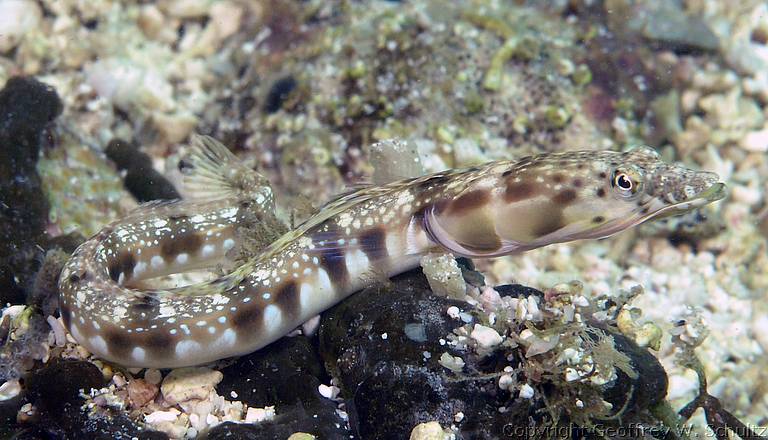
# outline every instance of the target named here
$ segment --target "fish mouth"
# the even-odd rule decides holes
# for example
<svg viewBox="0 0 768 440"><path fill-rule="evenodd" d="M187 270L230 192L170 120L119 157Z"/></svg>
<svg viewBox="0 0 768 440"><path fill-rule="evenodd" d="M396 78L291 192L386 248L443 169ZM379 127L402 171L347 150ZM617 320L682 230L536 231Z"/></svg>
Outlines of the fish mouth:
<svg viewBox="0 0 768 440"><path fill-rule="evenodd" d="M666 206L662 206L655 210L651 209L651 213L647 216L643 217L640 221L644 221L653 218L662 218L677 215L706 205L713 202L723 199L726 195L726 185L721 182L717 182L685 201L672 204Z"/></svg>
<svg viewBox="0 0 768 440"><path fill-rule="evenodd" d="M691 210L701 207L725 197L726 193L726 184L719 182L715 182L704 190L685 201L672 204L669 204L657 198L653 199L644 206L649 207L648 214L642 215L637 211L633 214L621 219L606 224L587 234L578 238L605 238L613 235L633 227L651 219L658 219L682 214Z"/></svg>

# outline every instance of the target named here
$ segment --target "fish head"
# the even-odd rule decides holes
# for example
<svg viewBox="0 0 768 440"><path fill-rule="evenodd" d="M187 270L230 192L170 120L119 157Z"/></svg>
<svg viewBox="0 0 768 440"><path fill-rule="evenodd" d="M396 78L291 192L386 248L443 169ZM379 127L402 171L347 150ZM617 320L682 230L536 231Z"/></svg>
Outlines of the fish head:
<svg viewBox="0 0 768 440"><path fill-rule="evenodd" d="M520 252L554 243L607 237L657 217L681 214L720 199L725 196L725 186L714 173L693 170L663 161L657 152L648 147L639 147L627 152L589 151L542 154L484 169L462 192L432 209L425 218L427 229L432 239L455 253L473 257L495 256Z"/></svg>

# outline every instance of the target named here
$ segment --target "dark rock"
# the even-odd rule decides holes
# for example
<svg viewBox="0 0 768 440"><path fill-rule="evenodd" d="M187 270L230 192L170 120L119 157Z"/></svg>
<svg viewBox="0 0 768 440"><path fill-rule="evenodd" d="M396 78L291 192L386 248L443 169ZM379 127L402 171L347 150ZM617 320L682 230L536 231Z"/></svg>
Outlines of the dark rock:
<svg viewBox="0 0 768 440"><path fill-rule="evenodd" d="M293 77L289 76L278 79L271 87L265 99L264 106L264 111L267 113L274 113L281 109L283 104L298 85L297 81Z"/></svg>
<svg viewBox="0 0 768 440"><path fill-rule="evenodd" d="M295 432L308 432L320 438L342 438L348 435L345 427L346 423L336 414L337 404L319 394L318 387L322 382L327 384L330 380L325 373L319 357L309 338L303 336L283 338L259 351L240 358L233 364L221 370L224 376L223 380L217 386L217 390L220 395L229 396L233 390L236 394L238 399L252 407L275 406L277 415L275 420L254 426L255 431L241 425L221 425L211 430L208 438L222 438L232 432L242 433L251 432L258 437L250 437L250 433L243 438L284 438Z"/></svg>
<svg viewBox="0 0 768 440"><path fill-rule="evenodd" d="M31 438L77 438L100 439L168 439L167 434L145 430L137 425L122 412L106 410L96 414L89 414L89 410L82 408L84 401L80 396L81 389L87 393L91 388L102 388L106 383L100 370L94 365L88 362L59 360L53 362L28 377L26 399L31 402L39 412L33 426L27 427L19 434Z"/></svg>
<svg viewBox="0 0 768 440"><path fill-rule="evenodd" d="M212 428L204 438L208 440L230 439L267 440L288 438L293 433L300 432L312 434L317 438L334 440L339 439L349 439L351 434L344 428L345 423L338 421L333 421L322 415L318 415L299 404L289 407L283 407L282 411L279 411L274 420L253 425L230 423L224 423Z"/></svg>
<svg viewBox="0 0 768 440"><path fill-rule="evenodd" d="M0 303L24 303L28 284L39 266L43 251L39 246L44 240L49 207L41 186L41 180L36 168L41 143L49 124L62 112L62 103L54 89L32 78L13 77L0 92L0 202L0 272Z"/></svg>
<svg viewBox="0 0 768 440"><path fill-rule="evenodd" d="M174 185L153 168L151 159L147 154L140 151L135 144L114 138L106 148L105 153L121 171L125 171L124 186L139 202L146 202L156 200L170 200L179 199L180 195Z"/></svg>
<svg viewBox="0 0 768 440"><path fill-rule="evenodd" d="M433 295L420 271L413 271L394 278L390 287L372 287L359 292L323 315L320 334L321 353L332 374L341 380L342 395L346 398L352 431L364 439L407 438L415 424L437 420L443 427L457 425L459 438L487 439L514 436L517 431L531 433L530 428L545 429L547 404L542 398L525 399L498 387L498 374L505 366L520 367L522 360L518 350L498 350L483 358L470 351L457 351L449 345L441 345L439 341L463 323L450 318L445 311L452 305L470 313L472 306L463 302ZM605 334L613 336L616 350L628 356L639 377L635 379L618 370L618 379L602 387L582 385L624 411L627 416L621 423L631 423L633 416L664 397L667 377L655 357L623 336L604 329ZM529 295L543 296L543 292L521 285L506 285L496 288L504 296L525 297ZM437 362L444 351L465 361L464 370L459 374L451 373ZM553 399L563 395L560 382L542 382L539 378L541 392ZM567 425L564 429L573 434L584 431L584 427ZM526 370L517 371L519 381L526 381ZM453 418L460 411L466 416L458 424Z"/></svg>
<svg viewBox="0 0 768 440"><path fill-rule="evenodd" d="M0 438L10 438L15 431L16 419L17 413L19 409L25 402L23 394L21 394L13 398L4 401L0 401Z"/></svg>
<svg viewBox="0 0 768 440"><path fill-rule="evenodd" d="M83 361L77 361L57 360L35 372L26 382L26 386L29 398L41 412L59 413L63 410L64 406L79 403L81 399L78 392L82 389L87 391L92 388L98 389L104 386L106 382L100 370L93 364Z"/></svg>
<svg viewBox="0 0 768 440"><path fill-rule="evenodd" d="M456 413L472 414L461 427L467 437L496 438L501 436L504 425L510 423L509 413L500 416L498 408L509 404L510 394L498 388L496 377L481 378L485 372L493 372L499 361L511 362L493 356L483 358L439 344L439 340L464 323L447 317L447 308L454 305L463 310L472 308L467 303L431 294L426 280L418 270L394 278L392 287L372 287L356 294L323 315L320 334L321 350L327 365L341 381L342 395L347 398L352 430L365 439L394 438L407 438L415 424L436 420L443 426L450 426ZM465 371L474 373L469 380L451 380L447 370L437 362L444 351L462 357L466 363ZM412 330L416 324L427 338L412 338ZM527 417L529 413L526 400L520 410Z"/></svg>
<svg viewBox="0 0 768 440"><path fill-rule="evenodd" d="M668 384L668 379L663 368L654 355L647 350L640 347L632 340L619 333L611 333L616 350L629 357L633 370L637 372L637 378L631 378L619 370L617 379L606 385L602 394L604 399L612 404L614 408L648 408L661 402L666 396Z"/></svg>

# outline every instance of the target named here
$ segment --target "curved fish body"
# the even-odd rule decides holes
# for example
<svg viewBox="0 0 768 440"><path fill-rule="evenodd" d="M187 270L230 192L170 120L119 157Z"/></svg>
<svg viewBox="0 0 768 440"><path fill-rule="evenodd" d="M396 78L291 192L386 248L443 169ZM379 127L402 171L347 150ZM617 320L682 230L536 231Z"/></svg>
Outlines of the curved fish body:
<svg viewBox="0 0 768 440"><path fill-rule="evenodd" d="M65 325L78 342L103 359L133 367L173 367L188 366L252 352L272 342L349 295L384 276L391 276L418 266L420 258L428 252L448 252L471 257L489 257L512 254L558 242L605 237L657 216L684 212L724 197L724 186L715 174L690 170L662 162L652 149L642 147L629 152L593 151L545 154L516 161L495 162L468 169L448 171L352 192L326 205L312 218L242 261L231 273L208 282L167 290L142 290L136 286L147 278L212 265L238 243L237 225L255 212L257 219L275 210L267 184L254 193L220 191L221 199L194 203L188 202L145 208L107 227L78 248L62 272L60 308ZM217 170L231 169L236 158L210 138L200 138L193 173L204 173L215 184ZM218 179L224 188L231 176Z"/></svg>

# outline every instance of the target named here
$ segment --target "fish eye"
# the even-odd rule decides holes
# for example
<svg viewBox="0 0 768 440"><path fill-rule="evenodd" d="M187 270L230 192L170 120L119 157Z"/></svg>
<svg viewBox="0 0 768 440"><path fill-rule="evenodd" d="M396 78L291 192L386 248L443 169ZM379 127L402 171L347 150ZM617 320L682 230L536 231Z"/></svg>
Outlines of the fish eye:
<svg viewBox="0 0 768 440"><path fill-rule="evenodd" d="M629 176L623 173L618 173L614 179L614 185L623 190L627 191L631 191L634 186L633 182Z"/></svg>
<svg viewBox="0 0 768 440"><path fill-rule="evenodd" d="M632 170L623 170L619 169L614 172L612 177L611 184L615 191L622 197L631 197L636 194L637 194L640 189L641 183L640 176Z"/></svg>

